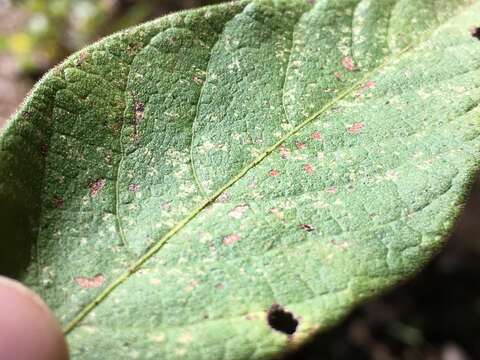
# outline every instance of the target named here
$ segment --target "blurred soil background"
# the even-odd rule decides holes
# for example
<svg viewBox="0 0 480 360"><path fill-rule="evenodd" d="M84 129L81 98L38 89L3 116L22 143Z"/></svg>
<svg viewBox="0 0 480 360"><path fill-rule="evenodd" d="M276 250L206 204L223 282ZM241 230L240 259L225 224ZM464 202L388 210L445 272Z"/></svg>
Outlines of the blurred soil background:
<svg viewBox="0 0 480 360"><path fill-rule="evenodd" d="M360 360L364 359L383 360L480 360L480 185L477 184L451 238L444 250L414 279L357 309L338 326L318 336L310 343L295 353L288 355L287 359ZM108 34L171 12L217 2L221 0L59 0L0 0L0 127L4 123L21 102L34 83L50 68L78 49Z"/></svg>

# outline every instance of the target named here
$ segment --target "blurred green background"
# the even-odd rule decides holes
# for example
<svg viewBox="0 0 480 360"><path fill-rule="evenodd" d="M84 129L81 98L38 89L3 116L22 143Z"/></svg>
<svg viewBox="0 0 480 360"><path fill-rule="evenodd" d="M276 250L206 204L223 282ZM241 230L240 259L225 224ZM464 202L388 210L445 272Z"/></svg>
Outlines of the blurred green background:
<svg viewBox="0 0 480 360"><path fill-rule="evenodd" d="M363 359L384 360L471 360L480 359L480 240L480 188L478 184L446 248L418 277L359 308L339 326L315 338L310 344L287 358L294 359L359 360ZM20 103L33 84L50 68L75 51L108 34L171 12L214 3L220 0L65 0L0 0L0 127Z"/></svg>

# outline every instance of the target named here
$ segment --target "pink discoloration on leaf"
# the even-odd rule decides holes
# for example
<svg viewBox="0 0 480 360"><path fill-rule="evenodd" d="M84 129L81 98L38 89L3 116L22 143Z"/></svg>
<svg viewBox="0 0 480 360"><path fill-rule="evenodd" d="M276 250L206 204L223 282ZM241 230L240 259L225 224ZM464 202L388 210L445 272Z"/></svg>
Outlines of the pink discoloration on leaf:
<svg viewBox="0 0 480 360"><path fill-rule="evenodd" d="M90 182L89 186L90 190L90 194L93 198L94 197L98 194L98 192L102 190L106 183L106 179L102 178L100 179L95 180L91 182Z"/></svg>
<svg viewBox="0 0 480 360"><path fill-rule="evenodd" d="M311 135L311 139L313 140L320 141L322 138L321 133L318 131L314 131Z"/></svg>
<svg viewBox="0 0 480 360"><path fill-rule="evenodd" d="M128 190L132 192L136 192L140 189L140 185L136 184L131 184L128 186Z"/></svg>
<svg viewBox="0 0 480 360"><path fill-rule="evenodd" d="M239 240L240 240L240 236L236 234L231 234L226 236L225 236L222 241L224 245L232 245Z"/></svg>
<svg viewBox="0 0 480 360"><path fill-rule="evenodd" d="M364 125L361 123L355 122L349 127L347 127L347 132L350 134L357 134L363 129Z"/></svg>
<svg viewBox="0 0 480 360"><path fill-rule="evenodd" d="M337 80L341 80L342 77L340 72L335 72L334 75Z"/></svg>
<svg viewBox="0 0 480 360"><path fill-rule="evenodd" d="M303 142L297 142L299 141L295 142L295 145L298 150L301 150L305 148L306 146L307 145Z"/></svg>
<svg viewBox="0 0 480 360"><path fill-rule="evenodd" d="M277 170L273 169L272 169L268 172L268 176L273 177L279 176L279 172Z"/></svg>
<svg viewBox="0 0 480 360"><path fill-rule="evenodd" d="M312 175L314 170L313 171L313 166L310 164L305 164L304 166L303 164L303 169L308 175Z"/></svg>
<svg viewBox="0 0 480 360"><path fill-rule="evenodd" d="M357 68L356 67L352 58L348 56L346 57L344 57L341 62L343 67L348 71L353 71Z"/></svg>
<svg viewBox="0 0 480 360"><path fill-rule="evenodd" d="M337 192L337 188L335 187L329 187L331 188L327 188L325 191L328 193L332 193L333 194Z"/></svg>
<svg viewBox="0 0 480 360"><path fill-rule="evenodd" d="M82 288L85 289L97 288L103 285L105 279L103 275L99 274L92 277L87 277L79 276L74 278L75 283Z"/></svg>
<svg viewBox="0 0 480 360"><path fill-rule="evenodd" d="M248 209L248 206L243 204L238 206L237 206L228 213L228 215L232 218L236 219L240 219L243 215Z"/></svg>

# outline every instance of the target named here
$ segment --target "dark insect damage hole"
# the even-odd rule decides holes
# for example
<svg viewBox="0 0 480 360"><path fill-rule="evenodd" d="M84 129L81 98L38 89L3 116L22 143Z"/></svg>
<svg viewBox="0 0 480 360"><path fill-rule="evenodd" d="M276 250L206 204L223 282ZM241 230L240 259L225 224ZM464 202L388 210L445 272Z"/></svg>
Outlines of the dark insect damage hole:
<svg viewBox="0 0 480 360"><path fill-rule="evenodd" d="M480 40L480 27L474 27L470 28L470 30L471 36Z"/></svg>
<svg viewBox="0 0 480 360"><path fill-rule="evenodd" d="M297 328L298 324L298 320L294 318L293 314L284 310L281 306L277 304L273 304L268 311L267 318L268 324L274 329L285 334L290 335L294 334Z"/></svg>

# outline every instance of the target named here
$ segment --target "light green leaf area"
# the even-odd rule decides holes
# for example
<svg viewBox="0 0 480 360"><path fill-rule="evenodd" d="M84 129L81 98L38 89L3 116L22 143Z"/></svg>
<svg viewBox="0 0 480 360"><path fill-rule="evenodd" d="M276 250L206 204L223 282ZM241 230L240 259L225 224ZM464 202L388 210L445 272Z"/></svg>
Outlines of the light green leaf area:
<svg viewBox="0 0 480 360"><path fill-rule="evenodd" d="M333 325L356 304L414 274L439 248L453 224L480 161L480 41L471 35L468 28L480 25L480 2L465 0L369 0L269 1L243 1L174 14L105 39L81 51L47 74L10 122L0 140L0 270L18 277L42 295L63 323L74 359L267 359L302 342L313 333ZM289 329L274 324L281 317L299 325Z"/></svg>

